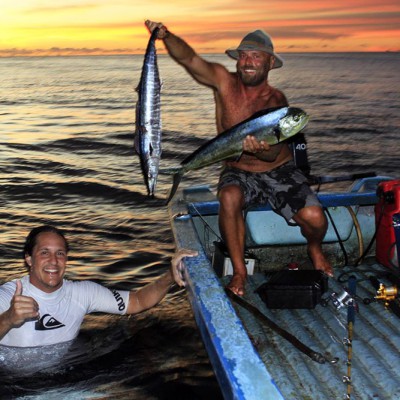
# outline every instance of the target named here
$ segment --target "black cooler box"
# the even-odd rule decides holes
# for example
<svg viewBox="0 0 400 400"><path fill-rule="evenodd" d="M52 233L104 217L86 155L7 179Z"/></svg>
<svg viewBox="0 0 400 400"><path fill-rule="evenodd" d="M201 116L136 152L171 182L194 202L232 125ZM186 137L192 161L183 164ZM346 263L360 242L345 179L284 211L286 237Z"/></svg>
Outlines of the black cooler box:
<svg viewBox="0 0 400 400"><path fill-rule="evenodd" d="M315 270L282 270L273 274L269 280L258 288L257 292L266 304L268 308L275 309L313 309L321 300L321 296L325 293L328 288L328 278L321 271Z"/></svg>

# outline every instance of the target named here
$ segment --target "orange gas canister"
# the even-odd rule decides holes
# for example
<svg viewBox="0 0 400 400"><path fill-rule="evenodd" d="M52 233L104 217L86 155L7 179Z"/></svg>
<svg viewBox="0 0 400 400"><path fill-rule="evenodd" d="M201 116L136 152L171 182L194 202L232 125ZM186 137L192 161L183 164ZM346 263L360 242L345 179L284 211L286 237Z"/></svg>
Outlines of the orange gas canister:
<svg viewBox="0 0 400 400"><path fill-rule="evenodd" d="M398 267L398 260L396 252L396 241L392 215L400 213L400 180L384 181L378 185L377 194L379 200L375 207L376 237L376 258L379 263L389 268Z"/></svg>

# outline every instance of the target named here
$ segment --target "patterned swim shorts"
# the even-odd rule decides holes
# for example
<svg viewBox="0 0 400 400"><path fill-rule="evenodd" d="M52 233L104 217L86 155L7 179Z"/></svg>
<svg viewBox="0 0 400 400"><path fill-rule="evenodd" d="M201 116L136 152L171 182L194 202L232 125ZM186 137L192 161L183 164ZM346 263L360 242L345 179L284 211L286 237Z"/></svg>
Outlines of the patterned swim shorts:
<svg viewBox="0 0 400 400"><path fill-rule="evenodd" d="M220 176L218 187L218 192L223 188L230 185L237 185L242 189L245 199L245 203L244 208L269 202L274 211L283 216L289 224L293 224L293 216L301 209L308 206L321 206L321 205L316 195L308 185L307 179L300 169L296 168L293 161L290 161L271 171L258 173L249 172L230 167L225 167Z"/></svg>

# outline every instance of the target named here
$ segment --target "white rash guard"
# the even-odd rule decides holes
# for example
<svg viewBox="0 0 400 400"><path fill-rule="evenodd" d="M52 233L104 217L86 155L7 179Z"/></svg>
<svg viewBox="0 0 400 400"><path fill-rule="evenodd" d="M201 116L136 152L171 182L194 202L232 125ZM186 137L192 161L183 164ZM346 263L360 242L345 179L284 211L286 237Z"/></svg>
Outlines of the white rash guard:
<svg viewBox="0 0 400 400"><path fill-rule="evenodd" d="M29 283L29 276L24 276L21 280L23 288L22 295L34 298L39 305L40 319L26 322L20 327L11 329L0 341L0 345L20 347L41 346L59 343L74 339L78 334L82 322L86 314L94 312L101 312L122 315L126 313L129 299L129 291L112 290L90 281L72 281L64 279L62 287L52 293L45 293ZM0 286L0 314L9 309L11 300L15 293L16 287L16 282L12 281Z"/></svg>

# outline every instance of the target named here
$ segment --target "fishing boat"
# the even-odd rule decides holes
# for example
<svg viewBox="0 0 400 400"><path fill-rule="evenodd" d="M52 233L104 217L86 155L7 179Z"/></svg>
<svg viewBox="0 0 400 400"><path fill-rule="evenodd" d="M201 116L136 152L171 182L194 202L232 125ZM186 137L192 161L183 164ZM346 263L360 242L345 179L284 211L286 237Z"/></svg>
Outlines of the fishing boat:
<svg viewBox="0 0 400 400"><path fill-rule="evenodd" d="M297 399L400 399L400 311L397 287L399 283L400 213L400 180L385 176L370 176L339 184L332 183L315 187L330 224L323 244L324 251L334 267L334 277L329 279L313 268L307 256L306 243L297 226L290 226L267 205L245 210L246 232L246 264L249 273L244 297L237 297L225 289L232 273L231 261L220 236L218 221L219 202L212 187L207 185L180 189L169 204L169 214L176 247L198 250L198 256L184 258L184 278L193 313L223 395L225 399Z"/></svg>

